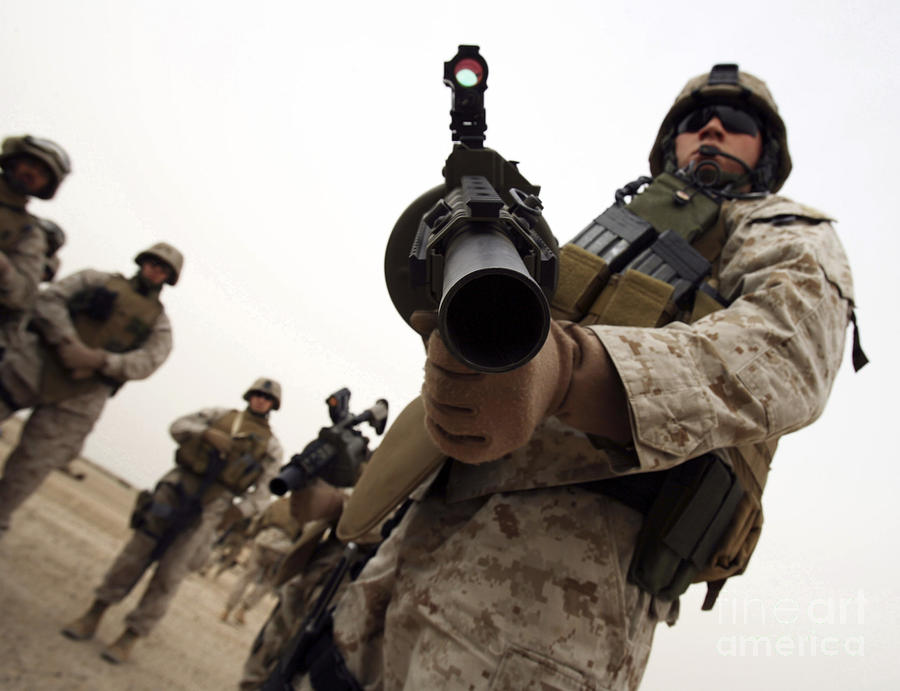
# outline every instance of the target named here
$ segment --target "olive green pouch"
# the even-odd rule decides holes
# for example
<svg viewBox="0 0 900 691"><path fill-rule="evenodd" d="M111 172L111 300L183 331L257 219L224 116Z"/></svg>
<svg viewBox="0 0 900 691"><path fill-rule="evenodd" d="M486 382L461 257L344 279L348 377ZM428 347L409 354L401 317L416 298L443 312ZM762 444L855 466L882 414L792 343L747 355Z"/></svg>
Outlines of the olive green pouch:
<svg viewBox="0 0 900 691"><path fill-rule="evenodd" d="M706 454L668 470L661 488L644 521L629 570L629 580L650 594L671 600L682 594L695 579L696 575L708 565L733 522L734 517L745 491L732 469L714 454Z"/></svg>
<svg viewBox="0 0 900 691"><path fill-rule="evenodd" d="M626 208L648 222L660 233L671 228L689 243L715 223L718 217L720 206L718 202L672 174L664 173L655 178L642 192L634 197Z"/></svg>

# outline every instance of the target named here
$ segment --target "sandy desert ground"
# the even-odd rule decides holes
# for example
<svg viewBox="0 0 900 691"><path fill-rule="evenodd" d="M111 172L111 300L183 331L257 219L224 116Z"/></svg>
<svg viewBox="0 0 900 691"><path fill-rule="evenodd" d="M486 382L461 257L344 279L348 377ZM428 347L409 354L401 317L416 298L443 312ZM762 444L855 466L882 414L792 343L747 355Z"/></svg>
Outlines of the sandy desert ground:
<svg viewBox="0 0 900 691"><path fill-rule="evenodd" d="M38 492L27 501L14 518L13 527L0 542L0 688L9 691L162 691L235 689L251 643L275 601L268 597L249 613L245 626L223 623L217 618L237 575L232 569L215 580L192 573L181 587L166 616L148 638L140 640L129 663L117 666L106 663L99 654L104 645L120 635L124 616L137 601L146 581L141 581L125 601L109 609L94 640L78 643L60 635L62 624L79 615L92 599L92 592L129 533L127 522L137 490L82 458L73 462L73 469L86 473L82 482L55 471ZM3 423L0 456L4 458L18 433L17 419Z"/></svg>

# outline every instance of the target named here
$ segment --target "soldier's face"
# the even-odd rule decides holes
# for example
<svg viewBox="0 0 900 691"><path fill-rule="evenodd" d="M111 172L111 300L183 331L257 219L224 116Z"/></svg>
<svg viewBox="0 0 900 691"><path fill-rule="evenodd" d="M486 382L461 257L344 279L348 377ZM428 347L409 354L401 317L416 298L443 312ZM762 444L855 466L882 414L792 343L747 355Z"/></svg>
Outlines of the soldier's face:
<svg viewBox="0 0 900 691"><path fill-rule="evenodd" d="M142 261L140 269L142 278L154 286L160 286L167 281L172 271L171 267L166 263L150 257Z"/></svg>
<svg viewBox="0 0 900 691"><path fill-rule="evenodd" d="M739 173L746 172L738 162L723 156L711 156L699 153L702 145L711 145L724 152L740 159L751 169L755 167L762 153L762 137L759 132L753 135L728 131L718 117L714 117L694 132L685 131L675 137L675 151L678 167L682 168L692 162L698 163L704 160L715 160L724 172Z"/></svg>
<svg viewBox="0 0 900 691"><path fill-rule="evenodd" d="M266 414L271 410L274 405L274 400L267 396L254 393L252 393L249 398L249 406L252 412L259 414Z"/></svg>
<svg viewBox="0 0 900 691"><path fill-rule="evenodd" d="M28 195L34 195L45 189L54 178L48 166L41 161L29 156L22 156L12 162L11 178L18 189Z"/></svg>

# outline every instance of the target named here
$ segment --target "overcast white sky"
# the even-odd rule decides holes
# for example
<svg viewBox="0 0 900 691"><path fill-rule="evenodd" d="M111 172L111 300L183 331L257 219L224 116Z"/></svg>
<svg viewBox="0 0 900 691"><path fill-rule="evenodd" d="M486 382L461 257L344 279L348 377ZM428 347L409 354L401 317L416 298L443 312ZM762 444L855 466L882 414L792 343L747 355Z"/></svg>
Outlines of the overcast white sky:
<svg viewBox="0 0 900 691"><path fill-rule="evenodd" d="M158 240L171 241L187 255L182 281L162 294L176 334L173 355L150 380L129 384L109 403L85 453L139 486L149 486L173 463L168 424L177 416L207 405L239 406L244 388L259 374L280 379L285 403L272 421L289 454L301 449L327 421L324 398L342 385L352 389L354 412L385 396L395 413L418 391L423 357L420 341L395 313L384 286L382 256L393 222L410 201L440 180L442 162L449 152L449 91L441 82L443 64L462 42L479 44L490 65L487 142L542 187L546 216L559 240L567 241L610 203L616 187L647 172L646 158L662 116L687 78L730 60L768 81L787 123L795 168L782 193L833 215L854 270L863 341L873 364L855 377L847 359L822 420L782 442L764 500L768 524L748 573L727 585L717 612L700 615L701 587L688 593L679 625L659 632L643 689L897 689L898 566L897 446L886 432L896 427L896 281L900 252L896 230L894 168L897 157L899 5L892 2L619 3L577 2L329 3L200 1L0 0L0 77L6 104L0 136L27 132L55 139L69 149L75 170L54 201L34 203L33 211L58 221L68 233L60 276L87 267L131 273L136 252Z"/></svg>

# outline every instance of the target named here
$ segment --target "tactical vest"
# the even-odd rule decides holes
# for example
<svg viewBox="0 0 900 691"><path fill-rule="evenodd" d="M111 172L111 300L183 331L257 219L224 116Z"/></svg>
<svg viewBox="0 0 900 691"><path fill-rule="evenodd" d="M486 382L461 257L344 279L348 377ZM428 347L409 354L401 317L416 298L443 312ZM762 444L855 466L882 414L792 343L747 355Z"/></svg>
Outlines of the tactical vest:
<svg viewBox="0 0 900 691"><path fill-rule="evenodd" d="M232 447L225 459L225 464L212 487L204 494L203 503L208 503L222 494L226 490L236 495L241 495L260 478L265 469L263 462L268 450L269 441L272 435L267 419L247 412L232 410L211 424L211 428L223 431L232 438ZM215 448L199 435L194 435L177 449L175 459L178 466L185 470L183 483L188 493L192 492L209 470L211 458L218 454Z"/></svg>
<svg viewBox="0 0 900 691"><path fill-rule="evenodd" d="M8 255L15 252L24 236L31 232L41 232L36 227L36 218L26 211L27 197L17 194L10 189L5 179L0 176L0 251ZM23 313L19 310L12 310L0 306L0 323L18 320Z"/></svg>
<svg viewBox="0 0 900 691"><path fill-rule="evenodd" d="M660 174L643 193L626 187L617 194L620 203L610 207L560 251L560 282L552 302L552 316L588 325L600 324L657 328L676 319L691 322L727 305L716 290L719 257L726 238L719 202L671 174ZM577 484L604 492L633 505L640 499L646 514L671 471L630 475L618 486L616 478L639 467L633 452L589 436L550 417L537 427L531 443L495 462L473 465L452 461L446 483L446 498L452 502L498 493ZM338 526L338 536L345 540L357 539L383 521L404 497L447 461L424 432L423 407L418 398L401 413L372 458L370 466L357 485ZM703 564L692 564L687 574L693 582L709 581L709 594L703 608L710 608L725 578L744 570L758 540L762 523L760 500L777 440L715 452L741 484L743 494L729 494L728 524L712 545L703 545ZM531 459L530 448L541 448L540 459ZM634 195L632 203L625 205L619 194ZM673 597L681 593L670 590L662 594ZM673 558L691 560L691 553Z"/></svg>
<svg viewBox="0 0 900 691"><path fill-rule="evenodd" d="M151 334L155 323L164 309L156 295L144 296L133 287L132 282L118 274L113 274L104 286L90 289L75 295L69 300L68 307L75 330L82 342L89 347L102 349L114 353L125 353L139 348ZM73 379L53 348L47 348L42 378L40 399L42 403L52 403L84 393L94 388L98 381L106 381L117 387L120 382L110 382L97 373L86 379Z"/></svg>

